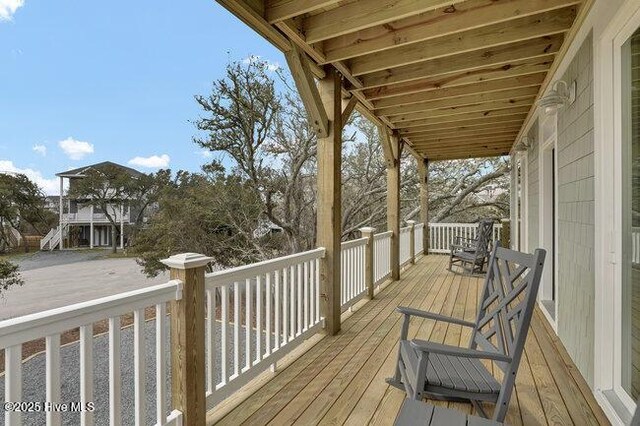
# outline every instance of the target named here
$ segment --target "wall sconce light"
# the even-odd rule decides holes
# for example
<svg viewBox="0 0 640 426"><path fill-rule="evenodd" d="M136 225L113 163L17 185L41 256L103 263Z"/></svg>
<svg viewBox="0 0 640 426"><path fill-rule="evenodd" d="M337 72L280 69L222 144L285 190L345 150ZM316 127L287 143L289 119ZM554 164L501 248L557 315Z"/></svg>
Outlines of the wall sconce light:
<svg viewBox="0 0 640 426"><path fill-rule="evenodd" d="M551 90L536 103L547 115L553 115L560 109L566 106L571 105L575 102L576 96L576 83L575 79L569 86L564 80L557 80L554 84Z"/></svg>
<svg viewBox="0 0 640 426"><path fill-rule="evenodd" d="M533 140L533 139L528 136L523 136L520 140L514 147L514 151L519 152L525 151L529 149L532 145L534 141Z"/></svg>

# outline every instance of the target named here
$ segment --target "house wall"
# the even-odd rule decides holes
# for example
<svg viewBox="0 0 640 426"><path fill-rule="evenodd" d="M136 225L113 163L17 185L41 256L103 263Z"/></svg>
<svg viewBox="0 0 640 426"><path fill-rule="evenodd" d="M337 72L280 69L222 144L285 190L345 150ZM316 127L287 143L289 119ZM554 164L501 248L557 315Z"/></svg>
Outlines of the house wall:
<svg viewBox="0 0 640 426"><path fill-rule="evenodd" d="M557 289L558 307L558 334L574 362L589 385L593 388L594 362L594 337L595 283L594 266L595 262L594 247L594 120L593 99L593 39L591 33L583 42L561 79L568 83L577 81L576 100L574 104L564 108L558 112L557 159L558 186L557 190L558 240L558 285Z"/></svg>

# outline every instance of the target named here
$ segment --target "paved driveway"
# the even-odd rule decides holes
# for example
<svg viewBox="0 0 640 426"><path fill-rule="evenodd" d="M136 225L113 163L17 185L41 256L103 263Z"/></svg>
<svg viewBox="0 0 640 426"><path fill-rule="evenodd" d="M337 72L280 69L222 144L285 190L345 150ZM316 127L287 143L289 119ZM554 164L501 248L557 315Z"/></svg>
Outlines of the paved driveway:
<svg viewBox="0 0 640 426"><path fill-rule="evenodd" d="M149 280L140 270L134 259L125 258L113 259L90 260L25 270L21 274L25 283L22 287L13 287L0 295L0 320L37 312L119 293L165 282L168 280L168 274L162 274L155 278Z"/></svg>

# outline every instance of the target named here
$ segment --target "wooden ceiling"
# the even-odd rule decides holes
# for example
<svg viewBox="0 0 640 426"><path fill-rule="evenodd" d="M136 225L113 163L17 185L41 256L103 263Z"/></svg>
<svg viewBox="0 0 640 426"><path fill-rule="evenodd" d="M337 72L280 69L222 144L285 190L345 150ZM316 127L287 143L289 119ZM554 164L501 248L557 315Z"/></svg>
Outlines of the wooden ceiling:
<svg viewBox="0 0 640 426"><path fill-rule="evenodd" d="M507 155L524 125L532 116L536 99L548 84L552 73L592 4L591 0L216 0L286 53L292 50L292 43L308 55L312 71L318 77L322 77L326 66L334 66L344 77L343 97L357 97L359 111L405 140L414 155L434 160Z"/></svg>

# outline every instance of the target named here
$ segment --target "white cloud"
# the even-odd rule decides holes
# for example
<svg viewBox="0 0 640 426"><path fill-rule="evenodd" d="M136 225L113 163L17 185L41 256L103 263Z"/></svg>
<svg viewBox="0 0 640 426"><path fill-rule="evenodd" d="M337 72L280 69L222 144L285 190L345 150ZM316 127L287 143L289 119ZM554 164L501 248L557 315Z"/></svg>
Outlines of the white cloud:
<svg viewBox="0 0 640 426"><path fill-rule="evenodd" d="M161 155L153 155L149 157L135 157L127 162L128 164L147 168L152 168L156 169L160 168L164 168L168 166L170 162L170 157L166 153Z"/></svg>
<svg viewBox="0 0 640 426"><path fill-rule="evenodd" d="M29 179L35 183L48 195L59 195L59 181L56 177L49 179L42 176L41 172L28 168L22 169L15 166L12 161L6 160L0 160L0 173L17 173L26 175Z"/></svg>
<svg viewBox="0 0 640 426"><path fill-rule="evenodd" d="M208 159L213 157L213 152L207 149L203 149L197 152L198 153L204 158Z"/></svg>
<svg viewBox="0 0 640 426"><path fill-rule="evenodd" d="M24 0L0 0L0 21L8 21L12 20L12 18L17 9L24 5Z"/></svg>
<svg viewBox="0 0 640 426"><path fill-rule="evenodd" d="M47 149L45 145L39 144L37 144L32 147L33 151L43 156L46 156L47 152Z"/></svg>
<svg viewBox="0 0 640 426"><path fill-rule="evenodd" d="M85 156L94 152L94 146L88 142L75 140L71 136L66 139L58 142L58 145L69 158L73 160L79 160L85 157Z"/></svg>

